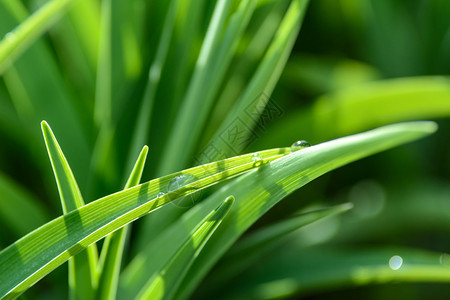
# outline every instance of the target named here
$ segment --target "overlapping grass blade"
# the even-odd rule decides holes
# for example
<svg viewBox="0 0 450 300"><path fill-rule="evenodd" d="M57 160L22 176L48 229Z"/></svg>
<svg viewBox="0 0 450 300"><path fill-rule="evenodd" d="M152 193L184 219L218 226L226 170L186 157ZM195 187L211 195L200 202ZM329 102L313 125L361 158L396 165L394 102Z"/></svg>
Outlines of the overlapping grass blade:
<svg viewBox="0 0 450 300"><path fill-rule="evenodd" d="M257 67L259 62L263 59L265 52L272 41L284 16L287 7L289 3L281 1L277 1L276 3L269 6L260 11L256 10L238 48L240 51L236 51L236 56L231 64L221 91L207 124L204 129L204 133L202 137L201 148L207 143L227 116L226 112L230 111L246 87L248 82L251 78L252 73ZM246 49L241 54L242 49ZM262 3L258 0L258 4Z"/></svg>
<svg viewBox="0 0 450 300"><path fill-rule="evenodd" d="M252 131L247 129L248 127L253 128L267 103L272 92L286 62L302 24L303 18L308 2L307 0L297 0L292 1L283 19L272 43L244 92L234 106L223 123L217 131L211 143L224 150L226 154L230 154L230 147L225 146L220 134L228 129L237 127L240 131L244 131L240 139L248 139L252 135ZM232 146L232 151L241 151L244 145L236 143Z"/></svg>
<svg viewBox="0 0 450 300"><path fill-rule="evenodd" d="M221 181L234 177L282 156L289 152L289 148L281 148L258 152L263 159L255 163L252 158L252 153L200 166L153 180L118 193L99 199L60 217L46 224L32 232L0 252L0 297L12 298L16 297L41 278L70 258L98 240L125 225L162 206L188 194L193 193ZM167 191L166 189L170 181L177 176L190 176L199 179L172 191ZM167 193L162 196L156 195L162 191Z"/></svg>
<svg viewBox="0 0 450 300"><path fill-rule="evenodd" d="M74 3L74 0L50 0L37 11L29 17L17 27L5 36L0 42L0 74L2 74L13 61L37 39L63 15L67 10L70 4ZM10 1L10 7L15 10L17 9L15 8ZM4 4L8 5L8 1Z"/></svg>
<svg viewBox="0 0 450 300"><path fill-rule="evenodd" d="M55 177L62 205L63 213L66 214L79 208L84 205L84 201L77 183L74 177L71 169L51 129L49 125L43 120L41 126L45 142L53 170ZM69 291L71 299L94 299L94 291L97 285L98 275L96 270L98 257L97 249L95 243L76 256L69 260Z"/></svg>
<svg viewBox="0 0 450 300"><path fill-rule="evenodd" d="M205 274L245 230L274 205L286 196L324 173L364 157L425 136L430 134L436 130L436 124L432 122L410 122L385 126L366 132L330 141L298 151L262 167L258 170L247 174L230 183L198 205L200 209L213 209L226 195L233 194L236 199L235 204L223 222L221 226L207 244L186 276L174 299L184 299L189 296Z"/></svg>
<svg viewBox="0 0 450 300"><path fill-rule="evenodd" d="M389 247L366 249L347 249L343 247L316 247L308 249L300 249L290 246L286 246L274 255L267 256L265 260L250 271L243 273L241 277L235 278L239 284L228 284L229 289L221 290L222 299L273 299L281 296L287 297L304 292L373 284L380 284L392 282L441 282L446 283L450 282L449 254L414 249Z"/></svg>
<svg viewBox="0 0 450 300"><path fill-rule="evenodd" d="M150 120L152 113L156 91L161 78L161 73L165 64L174 28L177 11L179 0L172 0L170 2L168 11L164 22L163 31L160 38L153 63L151 65L149 70L147 82L144 94L137 117L136 125L131 142L129 147L127 165L125 169L128 172L131 167L132 161L140 146L145 143L149 132Z"/></svg>
<svg viewBox="0 0 450 300"><path fill-rule="evenodd" d="M61 137L60 141L67 147L66 155L70 158L74 165L74 173L87 173L84 162L90 158L90 154L87 138L77 110L77 102L73 99L69 89L59 70L52 52L48 48L41 40L32 45L15 63L14 69L5 73L5 84L17 111L20 113L22 125L34 138L29 140L36 145L29 145L29 148L33 148L35 155L45 157L45 150L37 144L41 137L37 123L44 119L50 122L57 127ZM27 17L28 13L22 3L15 1L2 1L0 5L0 31L8 30ZM42 159L36 159L36 164L40 167L44 174L48 174L48 168L43 168ZM86 183L82 180L78 183L83 187ZM39 69L39 73L29 71Z"/></svg>
<svg viewBox="0 0 450 300"><path fill-rule="evenodd" d="M175 252L169 251L164 260L160 257L154 259L158 259L161 268L154 273L142 288L137 297L140 299L171 299L182 279L195 259L218 227L230 209L234 201L234 197L230 196L218 207L204 218L193 231L189 235L185 235L181 241L173 241L170 245ZM168 251L168 247L162 247L161 251ZM173 249L173 244L179 244L177 248ZM146 279L146 276L141 279Z"/></svg>
<svg viewBox="0 0 450 300"><path fill-rule="evenodd" d="M113 233L107 236L103 245L99 265L99 279L97 299L115 299L116 294L124 247L128 231L128 224ZM144 146L137 160L125 186L125 189L135 186L140 182L146 159L148 151L148 147Z"/></svg>
<svg viewBox="0 0 450 300"><path fill-rule="evenodd" d="M196 66L194 73L173 128L173 134L169 135L168 143L163 154L158 174L165 174L186 167L187 162L192 156L193 150L200 136L202 128L208 116L210 108L214 101L214 96L217 91L237 45L254 9L255 1L242 1L237 11L232 14L226 26L227 12L232 1L218 1L215 8ZM166 208L157 215L153 215L146 219L144 225L149 237L172 222L182 211L177 209ZM213 83L211 79L211 74L215 74ZM147 242L148 238L144 241L140 241L142 245ZM204 159L201 163L208 163Z"/></svg>
<svg viewBox="0 0 450 300"><path fill-rule="evenodd" d="M229 9L232 1L225 0L217 2L202 48L197 61L193 76L173 127L173 133L169 138L160 168L159 173L164 174L185 167L193 152L214 101L214 97L223 79L226 70L233 56L243 31L246 27L255 7L255 1L251 0L242 1L237 11L231 15L229 22L225 25ZM212 73L214 80L210 81ZM181 143L184 147L178 147Z"/></svg>

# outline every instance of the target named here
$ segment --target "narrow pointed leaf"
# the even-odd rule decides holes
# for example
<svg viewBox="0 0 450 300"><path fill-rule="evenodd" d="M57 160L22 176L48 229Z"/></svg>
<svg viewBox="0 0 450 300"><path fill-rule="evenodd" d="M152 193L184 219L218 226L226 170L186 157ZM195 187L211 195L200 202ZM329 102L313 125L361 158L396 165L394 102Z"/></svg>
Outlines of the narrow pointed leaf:
<svg viewBox="0 0 450 300"><path fill-rule="evenodd" d="M71 169L52 131L49 125L43 120L41 126L45 142L57 184L64 214L77 209L84 205L84 201ZM78 255L69 260L69 286L71 299L93 299L94 295L94 290L97 283L97 274L96 270L97 258L97 249L95 244L94 244Z"/></svg>
<svg viewBox="0 0 450 300"><path fill-rule="evenodd" d="M127 235L129 224L107 236L103 245L100 262L100 275L98 289L98 299L115 299L119 275L121 266L123 251ZM148 147L144 146L137 160L125 186L125 189L135 186L140 182L146 159L148 151Z"/></svg>

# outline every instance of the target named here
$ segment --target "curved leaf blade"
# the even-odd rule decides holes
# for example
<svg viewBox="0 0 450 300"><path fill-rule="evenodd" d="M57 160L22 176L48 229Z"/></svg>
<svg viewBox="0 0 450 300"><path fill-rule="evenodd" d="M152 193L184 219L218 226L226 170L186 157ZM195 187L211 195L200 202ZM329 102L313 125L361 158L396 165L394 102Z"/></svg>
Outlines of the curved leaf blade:
<svg viewBox="0 0 450 300"><path fill-rule="evenodd" d="M219 182L236 176L260 166L252 160L252 153L200 166L153 180L118 193L99 199L54 220L37 229L0 252L0 297L13 298L21 294L30 286L71 257L83 250L87 247L115 230L164 205L183 196L195 192ZM190 175L198 178L198 180L159 197L156 195L164 189L173 178L181 175ZM289 148L279 148L259 152L262 158L261 164L276 159L290 152Z"/></svg>
<svg viewBox="0 0 450 300"><path fill-rule="evenodd" d="M336 168L370 155L417 139L433 133L437 128L435 122L409 122L385 126L366 132L330 141L295 152L245 175L232 182L215 193L197 206L212 209L225 195L233 193L237 201L220 227L205 247L186 276L174 299L184 299L191 293L206 273L213 265L237 239L241 234L274 205L289 194L316 178Z"/></svg>

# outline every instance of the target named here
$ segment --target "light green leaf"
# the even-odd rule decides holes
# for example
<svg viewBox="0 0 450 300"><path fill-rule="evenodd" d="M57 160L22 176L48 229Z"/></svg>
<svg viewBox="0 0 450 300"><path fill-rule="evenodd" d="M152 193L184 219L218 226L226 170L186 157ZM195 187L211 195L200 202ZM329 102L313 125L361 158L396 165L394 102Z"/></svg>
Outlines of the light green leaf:
<svg viewBox="0 0 450 300"><path fill-rule="evenodd" d="M107 236L103 245L99 265L99 273L100 273L97 299L115 299L116 294L124 247L128 231L128 224L113 233ZM148 151L148 147L144 146L137 160L125 186L125 189L138 185L141 179Z"/></svg>
<svg viewBox="0 0 450 300"><path fill-rule="evenodd" d="M49 125L43 120L41 126L45 142L51 163L54 172L64 214L66 214L83 206L84 202L80 190L67 161ZM98 256L96 245L94 244L84 251L69 260L69 286L71 299L94 299L94 290L97 284L98 277L96 268Z"/></svg>
<svg viewBox="0 0 450 300"><path fill-rule="evenodd" d="M289 148L281 148L258 152L262 159L255 162L252 158L252 153L200 166L153 180L129 189L104 197L57 218L22 238L0 252L0 297L13 298L21 294L30 286L74 255L82 251L96 241L125 225L155 210L165 204L219 182L236 176L289 153ZM165 190L170 183L176 176L189 176L196 180L186 185L170 191ZM157 195L163 191L167 193L163 195Z"/></svg>
<svg viewBox="0 0 450 300"><path fill-rule="evenodd" d="M321 175L336 168L367 156L422 137L428 135L436 130L436 124L432 122L410 122L381 127L367 132L330 141L301 150L273 162L245 175L230 183L198 205L199 209L213 209L223 197L232 193L236 199L235 204L221 226L204 248L183 281L175 297L177 299L185 299L193 290L214 264L237 239L248 228L274 205L289 194Z"/></svg>

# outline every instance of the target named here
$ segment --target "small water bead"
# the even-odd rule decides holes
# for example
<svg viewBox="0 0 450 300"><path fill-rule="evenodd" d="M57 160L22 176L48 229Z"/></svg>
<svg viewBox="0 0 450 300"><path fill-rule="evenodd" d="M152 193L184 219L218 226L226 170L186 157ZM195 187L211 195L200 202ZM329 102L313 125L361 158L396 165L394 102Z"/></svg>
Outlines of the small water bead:
<svg viewBox="0 0 450 300"><path fill-rule="evenodd" d="M166 194L163 192L159 192L157 195L158 198L162 197Z"/></svg>
<svg viewBox="0 0 450 300"><path fill-rule="evenodd" d="M172 192L198 180L198 178L192 175L187 174L184 174L176 176L169 181L168 186L168 192ZM193 206L199 198L198 195L192 195L192 194L180 198L172 202L175 205L181 208L188 208Z"/></svg>
<svg viewBox="0 0 450 300"><path fill-rule="evenodd" d="M395 255L390 258L388 263L390 268L393 270L397 270L401 268L402 267L403 261L402 257L398 256L399 255Z"/></svg>
<svg viewBox="0 0 450 300"><path fill-rule="evenodd" d="M259 166L263 164L263 160L262 156L258 153L253 153L251 156L252 161L253 161L255 166Z"/></svg>
<svg viewBox="0 0 450 300"><path fill-rule="evenodd" d="M291 148L291 152L294 152L305 148L310 147L310 145L307 141L303 140L301 140L292 144L290 148Z"/></svg>

